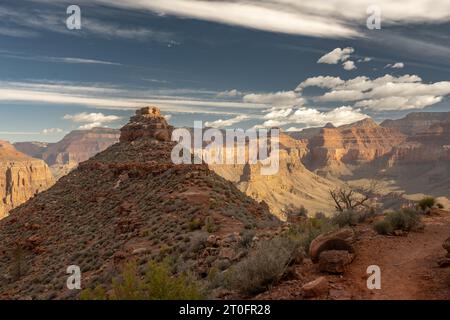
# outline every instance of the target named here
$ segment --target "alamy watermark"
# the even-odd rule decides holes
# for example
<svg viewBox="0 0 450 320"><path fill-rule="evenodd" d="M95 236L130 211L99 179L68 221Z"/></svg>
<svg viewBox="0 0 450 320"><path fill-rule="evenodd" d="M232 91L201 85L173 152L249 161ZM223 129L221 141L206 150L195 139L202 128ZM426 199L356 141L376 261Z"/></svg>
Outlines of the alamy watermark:
<svg viewBox="0 0 450 320"><path fill-rule="evenodd" d="M190 130L181 128L173 131L171 140L179 143L172 149L171 157L173 164L200 164L204 162L209 165L219 165L223 164L232 165L243 165L248 164L253 165L260 164L261 175L274 175L278 173L279 169L279 129L250 129L246 130L242 129L232 129L222 130L211 128L204 130L202 121L194 121L193 138Z"/></svg>
<svg viewBox="0 0 450 320"><path fill-rule="evenodd" d="M366 13L369 15L366 21L366 25L369 30L380 30L381 28L381 8L377 5L372 5L367 8Z"/></svg>
<svg viewBox="0 0 450 320"><path fill-rule="evenodd" d="M66 272L66 273L70 275L67 279L66 284L67 288L70 290L81 290L81 270L79 266L75 265L71 265L67 267Z"/></svg>
<svg viewBox="0 0 450 320"><path fill-rule="evenodd" d="M369 276L367 280L367 287L370 291L375 289L380 290L381 288L381 270L379 266L375 265L371 265L370 267L369 265L366 271Z"/></svg>
<svg viewBox="0 0 450 320"><path fill-rule="evenodd" d="M70 5L66 10L67 15L69 15L66 20L66 25L69 30L81 30L81 8L77 5Z"/></svg>

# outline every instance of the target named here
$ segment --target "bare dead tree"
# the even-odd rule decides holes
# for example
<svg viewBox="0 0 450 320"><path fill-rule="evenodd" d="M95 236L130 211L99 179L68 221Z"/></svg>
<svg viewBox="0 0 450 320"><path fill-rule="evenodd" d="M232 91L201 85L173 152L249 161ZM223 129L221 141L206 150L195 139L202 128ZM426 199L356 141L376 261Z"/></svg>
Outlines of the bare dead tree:
<svg viewBox="0 0 450 320"><path fill-rule="evenodd" d="M349 210L355 210L362 207L367 207L367 203L370 198L370 194L366 194L356 193L354 190L346 188L336 188L338 189L330 190L330 194L335 204L336 211L343 212Z"/></svg>

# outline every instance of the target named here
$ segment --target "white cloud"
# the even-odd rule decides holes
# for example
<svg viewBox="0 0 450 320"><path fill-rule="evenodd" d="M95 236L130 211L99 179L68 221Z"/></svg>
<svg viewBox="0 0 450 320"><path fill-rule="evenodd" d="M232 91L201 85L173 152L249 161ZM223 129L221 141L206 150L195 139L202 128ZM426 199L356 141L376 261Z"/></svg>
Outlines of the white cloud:
<svg viewBox="0 0 450 320"><path fill-rule="evenodd" d="M390 64L388 64L384 67L386 68L399 69L404 68L404 63L400 62L396 62L398 63Z"/></svg>
<svg viewBox="0 0 450 320"><path fill-rule="evenodd" d="M92 59L77 58L71 57L44 57L41 59L56 62L74 64L95 64L110 65L114 65L119 66L122 64L113 62L100 60Z"/></svg>
<svg viewBox="0 0 450 320"><path fill-rule="evenodd" d="M269 113L264 116L265 119L283 119L287 117L293 112L293 108L281 108L283 109L275 108L271 108Z"/></svg>
<svg viewBox="0 0 450 320"><path fill-rule="evenodd" d="M41 133L44 135L55 134L64 132L63 131L63 130L59 128L45 128L47 129L43 129Z"/></svg>
<svg viewBox="0 0 450 320"><path fill-rule="evenodd" d="M429 96L418 96L416 97L391 97L376 99L363 100L356 103L354 107L359 107L381 111L398 110L423 109L423 108L436 103L442 101L443 97Z"/></svg>
<svg viewBox="0 0 450 320"><path fill-rule="evenodd" d="M296 91L300 91L307 87L313 87L328 88L330 89L336 87L345 83L345 81L338 77L326 76L318 76L316 77L308 78L300 84L299 85L296 89Z"/></svg>
<svg viewBox="0 0 450 320"><path fill-rule="evenodd" d="M121 119L122 118L115 115L105 115L102 113L89 113L83 112L73 115L68 114L63 117L63 119L68 120L79 123L88 122L108 123L116 121Z"/></svg>
<svg viewBox="0 0 450 320"><path fill-rule="evenodd" d="M299 84L298 88L302 89L306 87L313 86L330 89L331 90L318 97L314 97L318 101L334 102L357 101L355 108L366 108L376 110L396 110L421 109L441 101L446 96L450 94L450 81L445 81L428 84L422 83L422 79L416 75L407 75L396 77L391 75L387 75L372 80L366 76L361 76L344 81L339 78L329 77L318 77L310 78Z"/></svg>
<svg viewBox="0 0 450 320"><path fill-rule="evenodd" d="M340 20L331 16L310 13L304 8L298 8L298 2L287 0L276 0L269 2L257 0L217 1L193 0L154 0L150 1L130 0L96 0L106 5L112 5L137 9L144 9L154 12L186 17L254 29L281 33L322 37L331 38L335 37L342 38L354 37L360 34L355 28L351 28Z"/></svg>
<svg viewBox="0 0 450 320"><path fill-rule="evenodd" d="M292 113L293 109L285 109L285 114L289 115L285 117L280 117L281 111L277 113L270 112L264 116L265 121L262 126L267 127L278 127L286 125L301 125L304 127L316 127L323 126L330 122L337 126L352 123L368 117L368 116L362 113L360 109L355 109L349 106L341 106L343 107L336 108L329 111L319 111L319 109L303 107L298 108Z"/></svg>
<svg viewBox="0 0 450 320"><path fill-rule="evenodd" d="M82 105L90 108L117 109L123 110L134 109L147 105L155 105L159 107L165 112L174 112L236 115L241 113L236 109L265 109L268 105L236 101L217 101L218 92L201 90L185 89L174 89L138 90L124 89L100 83L88 83L84 84L65 82L50 82L46 81L36 82L20 82L0 81L0 102L19 102L28 104L41 103L60 105Z"/></svg>
<svg viewBox="0 0 450 320"><path fill-rule="evenodd" d="M342 65L344 69L345 70L350 71L358 68L355 65L354 61L348 60L349 61L345 61Z"/></svg>
<svg viewBox="0 0 450 320"><path fill-rule="evenodd" d="M354 49L350 47L346 47L348 48L340 49L342 48L337 48L321 57L317 62L317 63L322 64L336 64L340 62L343 62L349 59L350 55L354 52Z"/></svg>
<svg viewBox="0 0 450 320"><path fill-rule="evenodd" d="M356 61L360 63L363 62L368 62L372 61L372 58L368 57L366 57L364 58L359 59Z"/></svg>
<svg viewBox="0 0 450 320"><path fill-rule="evenodd" d="M223 91L218 93L217 96L220 97L238 97L244 95L243 93L235 89L233 89L231 90Z"/></svg>
<svg viewBox="0 0 450 320"><path fill-rule="evenodd" d="M218 128L223 128L231 126L235 124L243 121L248 119L249 117L245 115L240 115L233 118L225 120L221 119L219 119L215 121L209 122L205 122L205 126L207 127Z"/></svg>
<svg viewBox="0 0 450 320"><path fill-rule="evenodd" d="M264 104L274 106L282 106L303 105L304 101L300 94L293 91L282 91L274 93L252 94L248 94L243 97L243 101L247 103L251 103Z"/></svg>
<svg viewBox="0 0 450 320"><path fill-rule="evenodd" d="M79 126L78 129L81 130L90 130L94 128L102 127L106 127L102 124L104 123L96 122L92 122L94 123L90 123L83 125Z"/></svg>
<svg viewBox="0 0 450 320"><path fill-rule="evenodd" d="M272 0L268 1L256 0L225 0L217 1L195 0L154 0L150 1L136 0L95 0L105 5L122 7L173 15L267 31L329 38L342 37L354 37L360 35L359 25L367 19L367 7L373 4L374 0L338 0L328 1L306 0ZM419 23L424 22L437 24L450 20L450 2L446 0L425 1L421 0L377 0L376 4L382 8L383 20L383 25Z"/></svg>
<svg viewBox="0 0 450 320"><path fill-rule="evenodd" d="M63 117L63 119L71 121L77 123L86 123L82 125L77 129L84 130L88 130L97 127L101 127L108 123L114 122L119 120L122 118L115 115L105 115L102 113L89 113L84 112L72 115L68 114Z"/></svg>

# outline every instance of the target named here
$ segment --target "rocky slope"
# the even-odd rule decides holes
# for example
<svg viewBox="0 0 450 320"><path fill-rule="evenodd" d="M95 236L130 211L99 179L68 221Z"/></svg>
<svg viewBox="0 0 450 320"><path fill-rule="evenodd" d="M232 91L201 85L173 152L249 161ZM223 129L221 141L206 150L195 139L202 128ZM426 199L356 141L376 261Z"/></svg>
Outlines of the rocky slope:
<svg viewBox="0 0 450 320"><path fill-rule="evenodd" d="M0 223L0 298L68 299L78 297L79 291L66 289L66 268L73 264L81 267L83 288L98 284L108 285L117 276L124 262L128 260L138 261L141 269L152 259L170 259L177 268L177 272L190 271L197 277L205 277L210 268L217 265L226 268L243 256L237 251L240 235L244 230L255 228L260 232L276 221L265 206L256 202L242 193L231 183L209 170L206 165L174 165L169 157L174 143L168 140L171 130L157 109L143 109L137 113L130 124L123 128L121 141L87 161L61 179L50 189L38 195L13 212Z"/></svg>
<svg viewBox="0 0 450 320"><path fill-rule="evenodd" d="M23 142L14 144L16 148L26 154L44 160L50 167L54 175L58 179L72 170L80 163L87 160L93 156L119 141L120 134L119 130L106 128L94 128L90 130L79 130L73 131L68 134L59 142L46 144L35 142Z"/></svg>
<svg viewBox="0 0 450 320"><path fill-rule="evenodd" d="M50 187L54 182L53 176L44 161L32 158L16 150L12 145L5 141L0 141L0 219L4 218L11 209L15 208L40 192Z"/></svg>

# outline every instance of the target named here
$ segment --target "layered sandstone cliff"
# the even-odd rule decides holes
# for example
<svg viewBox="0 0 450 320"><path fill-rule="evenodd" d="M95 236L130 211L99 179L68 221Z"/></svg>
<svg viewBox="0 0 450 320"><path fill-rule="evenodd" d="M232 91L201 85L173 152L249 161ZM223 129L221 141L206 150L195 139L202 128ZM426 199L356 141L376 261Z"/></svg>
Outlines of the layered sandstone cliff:
<svg viewBox="0 0 450 320"><path fill-rule="evenodd" d="M372 120L368 118L355 123L334 128L322 128L320 133L310 139L308 147L310 152L304 160L308 168L322 175L330 174L335 176L348 175L352 175L353 170L357 167L375 160L387 154L392 151L394 147L400 145L406 141L406 136L395 129L381 127Z"/></svg>
<svg viewBox="0 0 450 320"><path fill-rule="evenodd" d="M279 169L277 173L272 175L261 175L261 164L211 165L209 166L217 173L228 180L233 182L239 189L258 201L264 201L269 207L272 213L282 220L286 219L288 213L298 210L302 207L306 208L312 216L317 212L330 212L334 208L329 198L329 190L335 188L338 183L319 176L307 169L300 160L308 154L307 144L307 140L296 140L281 132L280 139L279 164Z"/></svg>
<svg viewBox="0 0 450 320"><path fill-rule="evenodd" d="M75 168L80 163L87 160L93 156L119 141L120 131L115 129L103 128L94 128L90 130L79 130L73 131L68 134L60 141L56 143L45 144L33 142L26 142L16 143L15 146L18 150L30 156L44 160L49 165L52 172L57 179L65 175Z"/></svg>
<svg viewBox="0 0 450 320"><path fill-rule="evenodd" d="M15 208L40 192L45 190L54 184L54 179L48 167L44 161L32 158L18 151L10 144L4 141L0 141L0 219L5 217L11 209Z"/></svg>

